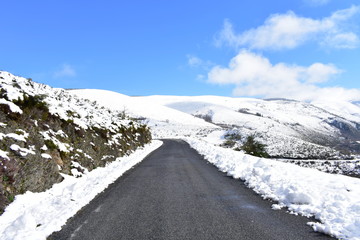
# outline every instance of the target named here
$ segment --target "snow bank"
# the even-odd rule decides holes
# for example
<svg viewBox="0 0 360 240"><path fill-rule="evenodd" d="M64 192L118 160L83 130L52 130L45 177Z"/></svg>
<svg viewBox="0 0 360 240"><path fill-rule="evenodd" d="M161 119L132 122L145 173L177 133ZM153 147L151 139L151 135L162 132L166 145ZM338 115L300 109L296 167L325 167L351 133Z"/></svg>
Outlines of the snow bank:
<svg viewBox="0 0 360 240"><path fill-rule="evenodd" d="M144 159L150 153L162 145L162 141L154 141L142 149L136 151L129 156L120 158L103 168L98 168L90 172L86 173L80 178L64 175L65 179L60 183L55 185L50 189L45 192L37 193L27 192L22 195L17 195L14 202L7 207L4 214L0 218L0 240L44 239L54 231L59 231L69 218L76 214L76 212L91 201L97 194L101 192L125 172Z"/></svg>
<svg viewBox="0 0 360 240"><path fill-rule="evenodd" d="M291 164L268 159L257 158L243 153L215 146L193 138L187 138L186 141L209 161L222 171L235 178L239 178L245 181L247 185L259 194L264 198L271 199L279 203L273 205L273 209L288 208L290 212L308 217L313 216L322 223L317 223L311 222L307 223L316 231L322 232L343 239L360 239L360 179L343 176L324 173L314 169L304 168Z"/></svg>

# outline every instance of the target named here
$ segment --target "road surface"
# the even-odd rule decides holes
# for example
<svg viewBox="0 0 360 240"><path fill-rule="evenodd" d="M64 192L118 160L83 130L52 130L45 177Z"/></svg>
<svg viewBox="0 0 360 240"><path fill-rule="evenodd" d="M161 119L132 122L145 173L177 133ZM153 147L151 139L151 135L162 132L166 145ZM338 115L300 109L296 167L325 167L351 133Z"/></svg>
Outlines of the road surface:
<svg viewBox="0 0 360 240"><path fill-rule="evenodd" d="M152 153L138 165L126 173L73 217L67 223L60 232L53 233L48 239L94 239L98 240L113 239L240 239L292 239L330 239L325 235L313 232L312 228L306 225L309 219L289 214L284 210L276 211L271 209L272 203L263 199L245 186L242 181L233 179L220 172L205 160L185 142L176 140L164 140L163 146Z"/></svg>

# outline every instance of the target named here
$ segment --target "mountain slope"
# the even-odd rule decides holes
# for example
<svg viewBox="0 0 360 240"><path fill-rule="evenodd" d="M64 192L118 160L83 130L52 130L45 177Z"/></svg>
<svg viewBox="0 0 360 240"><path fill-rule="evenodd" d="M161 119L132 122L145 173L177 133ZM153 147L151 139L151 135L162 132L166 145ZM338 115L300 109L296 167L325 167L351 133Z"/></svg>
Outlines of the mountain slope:
<svg viewBox="0 0 360 240"><path fill-rule="evenodd" d="M271 155L289 158L340 158L345 157L351 154L360 154L360 148L360 106L349 103L321 103L316 103L312 104L303 102L283 99L266 100L246 98L235 98L211 96L186 97L172 96L150 96L148 97L142 97L143 100L155 103L175 109L195 116L202 117L215 124L228 129L234 129L243 135L256 134L261 141L268 145L268 150ZM325 107L330 105L333 106L328 111Z"/></svg>
<svg viewBox="0 0 360 240"><path fill-rule="evenodd" d="M132 97L110 91L91 89L83 89L79 90L71 90L68 92L79 97L88 99L96 102L105 107L128 113L138 119L141 120L151 128L153 137L158 138L171 138L177 136L189 136L196 132L199 134L207 133L212 131L221 129L220 127L184 112L162 105L145 98L139 97Z"/></svg>

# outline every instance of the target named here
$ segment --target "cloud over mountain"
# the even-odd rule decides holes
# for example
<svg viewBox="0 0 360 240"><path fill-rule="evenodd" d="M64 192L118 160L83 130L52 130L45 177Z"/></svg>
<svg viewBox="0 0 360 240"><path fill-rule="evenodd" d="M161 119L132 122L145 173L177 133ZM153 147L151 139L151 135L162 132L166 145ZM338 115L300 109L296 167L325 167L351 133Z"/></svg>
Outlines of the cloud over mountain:
<svg viewBox="0 0 360 240"><path fill-rule="evenodd" d="M343 71L331 64L315 63L309 66L290 65L285 63L272 64L269 59L259 54L256 54L247 50L242 50L232 59L227 67L219 66L214 66L208 74L208 82L221 85L229 84L236 85L232 93L237 96L253 96L270 98L271 97L281 97L302 100L311 100L322 99L331 100L333 99L351 101L360 100L360 90L356 89L346 89L339 87L329 87L321 88L318 83L323 83L328 81Z"/></svg>

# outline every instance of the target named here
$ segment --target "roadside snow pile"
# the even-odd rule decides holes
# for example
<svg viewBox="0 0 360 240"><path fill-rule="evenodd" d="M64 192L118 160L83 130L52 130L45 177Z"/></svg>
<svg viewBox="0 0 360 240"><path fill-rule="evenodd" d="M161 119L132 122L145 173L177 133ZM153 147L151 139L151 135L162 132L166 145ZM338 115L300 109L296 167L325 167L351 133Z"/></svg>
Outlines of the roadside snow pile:
<svg viewBox="0 0 360 240"><path fill-rule="evenodd" d="M69 218L73 216L79 210L91 201L95 196L106 188L125 172L141 161L150 153L162 145L162 141L155 141L147 145L142 149L136 151L129 156L120 158L110 163L104 168L100 167L90 172L84 173L80 179L69 175L62 175L66 178L60 183L56 184L50 189L45 192L37 193L27 192L22 195L17 195L13 203L9 205L4 213L0 218L0 239L5 240L44 239L55 231L59 231Z"/></svg>
<svg viewBox="0 0 360 240"><path fill-rule="evenodd" d="M286 206L292 214L300 214L309 217L313 216L322 223L311 222L307 223L316 231L322 232L343 239L360 239L360 179L339 175L335 175L324 173L314 169L305 168L291 164L268 159L258 158L228 149L221 148L197 139L191 138L185 140L211 163L218 167L220 171L225 172L230 176L244 180L246 184L264 198L273 200L279 202L273 205L273 209L280 209Z"/></svg>

